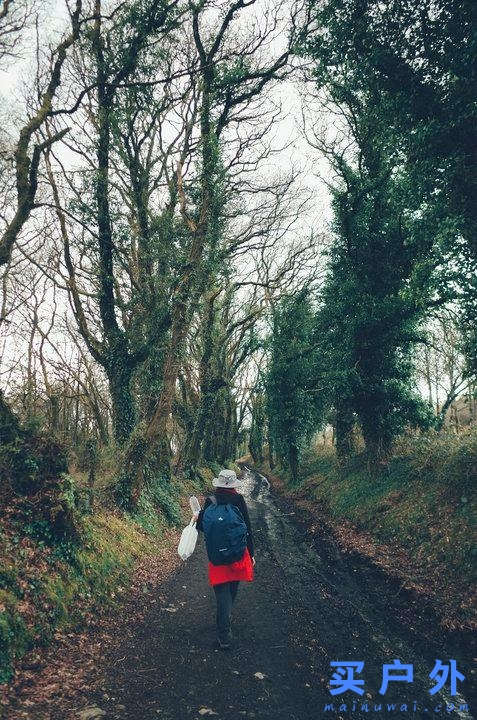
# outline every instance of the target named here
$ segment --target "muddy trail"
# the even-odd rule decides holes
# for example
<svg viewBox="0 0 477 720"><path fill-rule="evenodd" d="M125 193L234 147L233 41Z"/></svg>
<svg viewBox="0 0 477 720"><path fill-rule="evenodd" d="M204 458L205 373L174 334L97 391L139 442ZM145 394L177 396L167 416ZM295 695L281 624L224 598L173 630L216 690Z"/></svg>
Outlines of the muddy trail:
<svg viewBox="0 0 477 720"><path fill-rule="evenodd" d="M331 535L310 535L283 498L275 497L265 477L246 468L245 492L254 529L257 562L255 583L241 584L233 614L233 629L237 645L229 652L216 648L214 597L206 580L204 543L200 537L195 554L150 595L144 622L134 623L125 618L118 638L104 660L102 691L92 691L85 707L100 708L105 719L130 720L184 720L210 716L222 720L245 718L284 720L318 720L322 718L425 718L438 716L472 718L475 707L470 696L472 657L469 637L445 634L431 614L392 580L358 556L341 554ZM363 671L355 677L364 680L363 696L350 691L333 697L330 693L331 661L364 661ZM457 684L459 693L451 698L449 677L442 690L431 696L429 690L437 682L428 677L438 658L445 663L454 658L466 680ZM414 666L413 683L391 681L384 695L379 694L382 680L382 665L396 659ZM47 718L55 720L82 716L50 707Z"/></svg>

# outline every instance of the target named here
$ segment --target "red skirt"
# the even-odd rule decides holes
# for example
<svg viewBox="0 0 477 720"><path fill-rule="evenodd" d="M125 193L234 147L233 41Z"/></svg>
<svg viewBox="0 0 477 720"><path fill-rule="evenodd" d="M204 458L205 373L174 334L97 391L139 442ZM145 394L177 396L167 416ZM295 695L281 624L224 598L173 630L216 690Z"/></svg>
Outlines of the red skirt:
<svg viewBox="0 0 477 720"><path fill-rule="evenodd" d="M240 560L230 564L224 565L214 565L209 562L208 567L209 583L211 586L232 581L253 581L253 564L247 547L243 556Z"/></svg>

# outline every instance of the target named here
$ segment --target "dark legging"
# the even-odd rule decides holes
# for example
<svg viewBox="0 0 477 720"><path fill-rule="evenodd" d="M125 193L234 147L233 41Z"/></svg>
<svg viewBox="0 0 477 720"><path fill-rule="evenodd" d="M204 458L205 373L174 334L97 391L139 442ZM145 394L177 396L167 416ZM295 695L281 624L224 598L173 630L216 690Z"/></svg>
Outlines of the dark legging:
<svg viewBox="0 0 477 720"><path fill-rule="evenodd" d="M217 602L217 626L219 638L223 641L230 640L231 635L230 626L230 617L232 608L238 589L239 581L232 581L219 584L213 586Z"/></svg>

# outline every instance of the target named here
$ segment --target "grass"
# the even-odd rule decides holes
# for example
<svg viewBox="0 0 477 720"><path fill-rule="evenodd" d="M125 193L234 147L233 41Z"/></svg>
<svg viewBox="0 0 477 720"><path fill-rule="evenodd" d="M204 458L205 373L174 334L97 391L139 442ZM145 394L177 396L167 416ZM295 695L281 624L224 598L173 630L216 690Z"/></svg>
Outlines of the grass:
<svg viewBox="0 0 477 720"><path fill-rule="evenodd" d="M111 609L128 586L136 561L158 552L166 528L181 523L189 513L188 496L193 493L199 494L210 485L216 468L202 467L191 481L184 482L174 478L167 482L160 481L142 498L135 516L115 510L112 501L112 485L115 475L111 470L111 460L107 457L98 474L94 490L95 499L92 511L81 518L81 542L58 542L53 539L44 522L35 521L34 512L23 508L19 514L12 505L0 519L0 683L8 682L12 675L15 662L30 649L49 643L57 629L75 630L83 627L90 613L102 613ZM73 468L70 477L71 485L81 491L87 488L87 473Z"/></svg>
<svg viewBox="0 0 477 720"><path fill-rule="evenodd" d="M363 456L356 456L343 465L339 463L332 449L321 446L313 446L303 459L299 481L294 487L286 470L272 471L285 481L288 494L319 504L334 521L347 520L360 530L366 531L379 542L390 547L401 547L424 567L445 577L448 583L458 588L467 588L476 581L475 561L477 554L474 532L476 509L477 451L477 432L473 430L458 436L451 433L431 434L401 439L388 463L376 466L367 463Z"/></svg>
<svg viewBox="0 0 477 720"><path fill-rule="evenodd" d="M20 536L21 530L12 523L5 523L0 542L0 563L2 570L0 577L0 682L7 682L11 676L14 661L31 648L48 643L57 629L79 626L91 611L102 612L116 603L119 589L126 586L136 560L143 556L157 552L160 535L148 535L131 519L106 510L84 518L82 543L76 545L61 543L49 546L31 535Z"/></svg>

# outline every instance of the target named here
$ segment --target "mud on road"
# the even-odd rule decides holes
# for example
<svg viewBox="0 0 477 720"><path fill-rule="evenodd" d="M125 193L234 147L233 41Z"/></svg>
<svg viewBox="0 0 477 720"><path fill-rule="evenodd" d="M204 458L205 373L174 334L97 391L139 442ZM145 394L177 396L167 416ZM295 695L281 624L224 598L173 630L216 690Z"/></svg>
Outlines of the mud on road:
<svg viewBox="0 0 477 720"><path fill-rule="evenodd" d="M86 706L99 708L108 720L197 720L202 717L230 720L253 718L260 720L314 720L344 718L472 718L470 641L464 636L451 636L441 629L429 610L403 591L399 584L359 557L341 553L329 532L308 534L306 524L281 497L275 497L264 476L245 468L245 493L253 525L256 549L256 581L241 584L233 614L233 631L238 643L232 651L221 651L216 648L214 595L207 583L205 546L201 537L194 555L147 596L147 609L142 623L128 621L127 616L103 663L101 689L91 692ZM331 661L363 661L364 696L350 692L334 697L330 695ZM435 684L428 676L437 660L457 659L457 667L468 679L458 685L460 693L452 698L447 687L431 697L428 689ZM379 694L383 665L396 659L414 666L413 683L391 682L384 696ZM48 720L79 717L76 711L49 708ZM450 703L457 709L446 712L446 703ZM467 703L471 711L458 709Z"/></svg>
<svg viewBox="0 0 477 720"><path fill-rule="evenodd" d="M246 494L254 530L257 562L255 583L241 584L233 617L237 645L230 653L216 649L214 618L214 598L205 575L206 558L202 538L193 557L187 562L160 588L141 627L124 625L124 635L107 665L104 694L94 699L109 717L121 720L183 720L210 716L223 720L247 718L282 720L318 720L325 717L360 718L378 717L421 718L440 716L434 709L441 704L441 715L471 719L472 713L458 710L460 704L472 705L469 697L471 658L467 656L465 643L439 629L428 612L408 605L399 595L399 586L358 559L340 553L331 536L310 539L285 504L273 496L265 477L246 469ZM361 697L353 693L331 697L329 687L332 660L364 661L365 694ZM457 667L467 677L458 696L451 697L447 689L431 697L428 689L435 684L427 677L437 660L457 659ZM385 696L379 694L383 663L390 663L396 658L414 665L414 683L391 682ZM457 709L447 714L446 703L452 703ZM402 703L409 705L407 711L398 710ZM397 704L396 710L387 711L387 705ZM360 709L362 702L368 703L368 711ZM332 702L336 709L324 710ZM347 711L338 709L345 702Z"/></svg>

